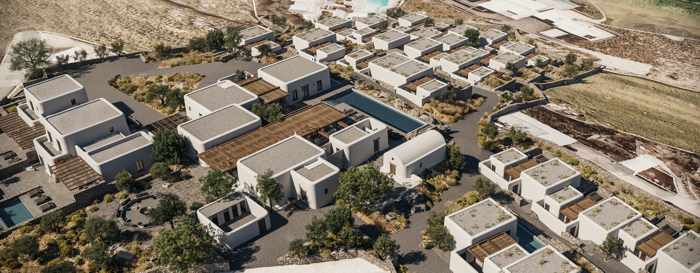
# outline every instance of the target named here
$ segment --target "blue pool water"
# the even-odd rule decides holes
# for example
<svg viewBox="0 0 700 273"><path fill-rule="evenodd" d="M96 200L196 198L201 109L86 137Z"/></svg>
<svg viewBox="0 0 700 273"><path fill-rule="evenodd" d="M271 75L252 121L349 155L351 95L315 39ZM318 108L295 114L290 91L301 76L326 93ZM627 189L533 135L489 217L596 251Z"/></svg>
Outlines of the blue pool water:
<svg viewBox="0 0 700 273"><path fill-rule="evenodd" d="M376 119L381 121L405 133L408 133L425 125L425 124L384 104L359 93L352 91L330 98L329 100L336 103L345 103L371 116Z"/></svg>
<svg viewBox="0 0 700 273"><path fill-rule="evenodd" d="M517 233L517 237L518 244L526 250L531 253L538 249L543 247L543 245L535 236L535 234L526 227L519 223Z"/></svg>
<svg viewBox="0 0 700 273"><path fill-rule="evenodd" d="M24 205L17 197L13 199L0 204L0 217L5 224L10 227L20 224L33 218L31 214Z"/></svg>
<svg viewBox="0 0 700 273"><path fill-rule="evenodd" d="M369 5L376 7L385 7L389 5L389 0L366 0Z"/></svg>

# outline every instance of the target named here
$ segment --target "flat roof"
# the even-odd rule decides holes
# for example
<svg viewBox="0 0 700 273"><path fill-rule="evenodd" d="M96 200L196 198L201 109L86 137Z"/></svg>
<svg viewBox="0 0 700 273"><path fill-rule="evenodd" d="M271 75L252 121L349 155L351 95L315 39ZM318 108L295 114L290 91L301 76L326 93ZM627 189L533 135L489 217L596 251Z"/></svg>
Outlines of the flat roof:
<svg viewBox="0 0 700 273"><path fill-rule="evenodd" d="M328 162L324 160L319 160L319 161L295 170L296 172L310 181L315 182L321 179L330 175L338 172L339 170L334 166Z"/></svg>
<svg viewBox="0 0 700 273"><path fill-rule="evenodd" d="M353 59L358 60L370 57L374 55L373 53L369 51L364 49L359 49L361 50L357 50L351 53L346 55L348 57Z"/></svg>
<svg viewBox="0 0 700 273"><path fill-rule="evenodd" d="M89 156L99 164L114 159L138 149L145 147L152 144L151 139L141 132L137 132L128 136L120 138L99 147L96 147L89 152L88 151Z"/></svg>
<svg viewBox="0 0 700 273"><path fill-rule="evenodd" d="M96 125L118 117L124 114L108 101L102 98L99 98L65 110L46 117L46 121L60 133L65 136Z"/></svg>
<svg viewBox="0 0 700 273"><path fill-rule="evenodd" d="M566 273L577 272L581 269L551 246L548 245L521 259L506 267L507 272L512 273L529 273L533 272L542 273Z"/></svg>
<svg viewBox="0 0 700 273"><path fill-rule="evenodd" d="M494 70L490 68L482 66L481 66L476 69L469 72L469 74L473 74L477 76L482 77L486 76L494 72Z"/></svg>
<svg viewBox="0 0 700 273"><path fill-rule="evenodd" d="M518 54L523 55L528 51L529 51L535 48L535 47L529 44L519 42L515 42L509 41L501 45L501 49L504 49L509 50Z"/></svg>
<svg viewBox="0 0 700 273"><path fill-rule="evenodd" d="M470 62L486 56L490 53L482 49L478 49L471 47L466 47L457 50L448 54L448 55L442 58L445 60L457 64L462 64Z"/></svg>
<svg viewBox="0 0 700 273"><path fill-rule="evenodd" d="M257 151L295 134L306 136L315 132L327 126L335 123L345 118L345 114L330 106L324 103L320 103L289 114L282 121L274 122L221 144L199 155L199 158L212 168L222 171L229 171L236 168L238 160Z"/></svg>
<svg viewBox="0 0 700 273"><path fill-rule="evenodd" d="M264 72L284 82L289 82L320 71L328 69L325 65L312 61L298 55L293 57L292 57L267 66L260 68L259 71Z"/></svg>
<svg viewBox="0 0 700 273"><path fill-rule="evenodd" d="M421 28L410 32L410 35L416 36L424 38L433 38L439 36L443 34L443 32L431 27L427 27L425 28Z"/></svg>
<svg viewBox="0 0 700 273"><path fill-rule="evenodd" d="M425 70L431 69L431 67L419 61L411 59L412 60L410 60L392 68L392 72L393 71L400 74L404 76L410 76Z"/></svg>
<svg viewBox="0 0 700 273"><path fill-rule="evenodd" d="M509 52L502 52L504 53L500 53L491 60L497 61L503 63L514 63L519 61L525 59L525 57L521 55L516 54Z"/></svg>
<svg viewBox="0 0 700 273"><path fill-rule="evenodd" d="M432 39L428 38L419 38L403 46L405 47L409 47L422 51L437 47L441 45L441 43Z"/></svg>
<svg viewBox="0 0 700 273"><path fill-rule="evenodd" d="M526 251L516 243L504 249L497 253L493 254L486 258L495 264L500 268L502 268L513 263L514 262L528 255Z"/></svg>
<svg viewBox="0 0 700 273"><path fill-rule="evenodd" d="M427 91L432 92L436 91L448 85L448 84L436 79L434 79L420 85L419 84L419 88L424 89Z"/></svg>
<svg viewBox="0 0 700 273"><path fill-rule="evenodd" d="M508 35L506 33L496 29L488 29L488 30L481 32L480 33L480 37L487 39L494 40L502 38Z"/></svg>
<svg viewBox="0 0 700 273"><path fill-rule="evenodd" d="M246 201L245 197L241 194L237 192L228 195L224 197L205 205L197 211L202 214L208 218L219 213L224 210L232 207L242 202Z"/></svg>
<svg viewBox="0 0 700 273"><path fill-rule="evenodd" d="M339 44L335 43L330 43L320 48L317 50L328 54L343 50L345 50L345 47Z"/></svg>
<svg viewBox="0 0 700 273"><path fill-rule="evenodd" d="M626 204L616 197L612 197L599 203L583 212L582 214L588 217L595 223L603 228L607 231L614 229L620 225L628 222L641 215L641 214Z"/></svg>
<svg viewBox="0 0 700 273"><path fill-rule="evenodd" d="M324 150L316 146L297 134L265 148L259 151L239 160L239 163L244 165L258 174L262 174L268 171L272 172L273 176L278 174L283 171L297 166L307 161L320 156L324 154Z"/></svg>
<svg viewBox="0 0 700 273"><path fill-rule="evenodd" d="M458 25L448 30L450 32L452 32L460 35L464 35L467 30L472 29L477 30L479 29L475 27L470 25L464 24L460 25Z"/></svg>
<svg viewBox="0 0 700 273"><path fill-rule="evenodd" d="M374 25L382 22L387 21L387 19L383 17L376 15L369 15L371 16L363 17L356 17L355 20L356 22L360 22L365 24L368 25Z"/></svg>
<svg viewBox="0 0 700 273"><path fill-rule="evenodd" d="M583 196L583 194L571 186L568 186L560 190L550 194L548 194L552 199L560 204L564 203L580 196Z"/></svg>
<svg viewBox="0 0 700 273"><path fill-rule="evenodd" d="M428 16L416 13L408 13L405 15L400 17L399 19L405 20L410 22L413 23L419 22L428 18Z"/></svg>
<svg viewBox="0 0 700 273"><path fill-rule="evenodd" d="M361 36L364 36L372 34L378 32L378 30L369 27L365 27L367 28L364 28L353 31L353 34L357 34Z"/></svg>
<svg viewBox="0 0 700 273"><path fill-rule="evenodd" d="M524 173L528 175L543 186L548 187L557 184L562 181L580 173L564 162L557 158L552 159L524 171Z"/></svg>
<svg viewBox="0 0 700 273"><path fill-rule="evenodd" d="M59 76L36 83L25 87L25 90L31 94L35 97L40 101L46 101L46 100L62 96L83 89L83 86L70 76L65 74Z"/></svg>
<svg viewBox="0 0 700 273"><path fill-rule="evenodd" d="M472 236L480 234L504 223L516 219L516 217L492 199L489 198L447 216L465 231Z"/></svg>
<svg viewBox="0 0 700 273"><path fill-rule="evenodd" d="M260 120L258 116L238 105L230 105L230 106L220 109L209 114L184 123L179 126L199 140L205 142L212 139Z"/></svg>
<svg viewBox="0 0 700 273"><path fill-rule="evenodd" d="M185 96L190 98L201 105L212 111L234 104L241 105L256 99L258 96L246 90L229 80L225 80L223 81L217 82L194 91L187 94Z"/></svg>
<svg viewBox="0 0 700 273"><path fill-rule="evenodd" d="M402 32L395 30L391 29L379 34L375 36L374 37L374 38L389 42L409 37L409 35L403 32Z"/></svg>
<svg viewBox="0 0 700 273"><path fill-rule="evenodd" d="M328 27L332 29L345 24L352 23L352 20L333 16L331 16L320 19L317 23Z"/></svg>
<svg viewBox="0 0 700 273"><path fill-rule="evenodd" d="M244 29L239 32L239 35L244 39L248 39L256 37L270 33L273 33L270 30L258 25L254 25L252 26Z"/></svg>
<svg viewBox="0 0 700 273"><path fill-rule="evenodd" d="M387 69L391 69L393 67L406 62L410 60L410 58L404 55L396 53L390 53L386 55L375 59L370 62Z"/></svg>
<svg viewBox="0 0 700 273"><path fill-rule="evenodd" d="M346 144L352 143L353 142L367 135L368 135L368 133L355 126L350 126L333 135L334 138L336 138Z"/></svg>
<svg viewBox="0 0 700 273"><path fill-rule="evenodd" d="M295 35L295 37L308 41L316 41L335 35L335 33L331 31L319 28L315 28L308 31Z"/></svg>
<svg viewBox="0 0 700 273"><path fill-rule="evenodd" d="M699 267L700 269L700 255L698 252L700 249L700 240L698 240L698 234L693 231L689 231L689 232L676 239L675 241L660 250L679 263L687 269L692 269L695 273Z"/></svg>
<svg viewBox="0 0 700 273"><path fill-rule="evenodd" d="M520 151L515 148L510 148L493 155L492 156L492 157L507 165L513 162L527 158L527 155L526 155Z"/></svg>
<svg viewBox="0 0 700 273"><path fill-rule="evenodd" d="M453 45L467 41L467 38L462 35L461 35L454 33L448 33L446 34L438 37L432 38L444 44L451 45Z"/></svg>
<svg viewBox="0 0 700 273"><path fill-rule="evenodd" d="M658 229L658 228L642 217L641 217L624 226L622 230L629 235L635 239L639 239L643 237L653 231Z"/></svg>

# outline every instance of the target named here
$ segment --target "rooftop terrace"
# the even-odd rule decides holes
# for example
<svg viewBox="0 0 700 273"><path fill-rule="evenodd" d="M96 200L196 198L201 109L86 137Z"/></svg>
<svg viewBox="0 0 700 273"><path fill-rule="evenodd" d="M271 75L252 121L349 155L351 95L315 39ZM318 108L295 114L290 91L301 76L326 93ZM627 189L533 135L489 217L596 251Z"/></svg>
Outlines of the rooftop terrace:
<svg viewBox="0 0 700 273"><path fill-rule="evenodd" d="M697 272L700 267L700 241L697 233L690 231L662 249L660 250L663 252L686 268Z"/></svg>
<svg viewBox="0 0 700 273"><path fill-rule="evenodd" d="M495 39L503 38L507 36L507 33L503 32L499 30L493 29L488 29L488 30L480 32L480 37L485 38L483 39L497 40Z"/></svg>
<svg viewBox="0 0 700 273"><path fill-rule="evenodd" d="M463 25L458 25L448 30L448 31L453 32L458 34L463 35L465 34L466 30L471 29L478 30L478 28L465 24L461 24Z"/></svg>
<svg viewBox="0 0 700 273"><path fill-rule="evenodd" d="M471 47L466 47L455 51L449 54L445 57L443 59L456 64L462 64L472 62L489 54L490 53L482 49L478 49Z"/></svg>
<svg viewBox="0 0 700 273"><path fill-rule="evenodd" d="M391 53L381 57L377 58L371 61L371 63L373 63L379 66L387 69L391 69L391 68L404 63L410 60L411 59L401 54L395 53Z"/></svg>
<svg viewBox="0 0 700 273"><path fill-rule="evenodd" d="M548 245L532 253L532 254L517 261L506 268L507 272L512 273L530 273L534 272L541 273L564 273L579 272L580 268L571 261L558 252L553 247Z"/></svg>
<svg viewBox="0 0 700 273"><path fill-rule="evenodd" d="M526 155L515 148L512 148L505 150L491 156L501 162L505 165L507 165L516 161L522 160L527 158L527 155Z"/></svg>
<svg viewBox="0 0 700 273"><path fill-rule="evenodd" d="M362 17L358 17L354 19L356 20L354 21L363 23L367 25L373 25L381 23L387 20L386 18L380 16L374 15L370 15L372 16Z"/></svg>
<svg viewBox="0 0 700 273"><path fill-rule="evenodd" d="M482 262L489 256L507 248L517 245L516 241L511 236L506 233L501 233L486 240L479 242L468 247L467 251L479 261Z"/></svg>
<svg viewBox="0 0 700 273"><path fill-rule="evenodd" d="M526 58L520 55L514 54L510 52L505 52L499 54L492 59L493 60L502 63L515 63L523 59Z"/></svg>
<svg viewBox="0 0 700 273"><path fill-rule="evenodd" d="M648 221L642 217L640 217L623 227L623 231L635 239L639 239L653 231L658 228L652 224Z"/></svg>
<svg viewBox="0 0 700 273"><path fill-rule="evenodd" d="M566 223L576 220L581 212L595 205L599 201L598 198L594 198L591 196L586 196L586 197L568 205L560 210L560 213L566 217Z"/></svg>
<svg viewBox="0 0 700 273"><path fill-rule="evenodd" d="M315 182L334 173L339 170L326 161L317 161L317 162L300 168L295 171L310 181Z"/></svg>
<svg viewBox="0 0 700 273"><path fill-rule="evenodd" d="M346 144L349 144L367 135L368 135L368 133L354 126L350 126L343 130L338 132L338 133L333 135L333 137L341 141Z"/></svg>
<svg viewBox="0 0 700 273"><path fill-rule="evenodd" d="M68 135L76 132L119 117L123 115L123 113L105 99L96 99L46 117L46 121L60 133L64 135Z"/></svg>
<svg viewBox="0 0 700 273"><path fill-rule="evenodd" d="M406 77L413 75L426 70L431 69L431 67L419 61L412 59L408 61L392 68L392 72L393 71Z"/></svg>
<svg viewBox="0 0 700 273"><path fill-rule="evenodd" d="M290 82L317 72L328 69L325 65L312 61L298 55L293 57L292 57L267 66L260 68L258 72L263 72L284 82Z"/></svg>
<svg viewBox="0 0 700 273"><path fill-rule="evenodd" d="M567 187L555 192L548 195L550 197L557 202L557 203L562 204L580 196L583 194L571 186L567 186Z"/></svg>
<svg viewBox="0 0 700 273"><path fill-rule="evenodd" d="M205 142L222 135L253 123L261 121L258 116L238 105L230 105L230 106L223 108L209 114L187 122L180 125L182 129L186 131L201 141Z"/></svg>
<svg viewBox="0 0 700 273"><path fill-rule="evenodd" d="M614 229L620 225L631 221L635 218L641 216L641 214L627 205L616 197L612 197L583 212L583 214L607 231Z"/></svg>
<svg viewBox="0 0 700 273"><path fill-rule="evenodd" d="M236 84L228 80L224 80L204 87L184 95L190 98L199 104L213 111L232 104L238 104L236 105L244 104L253 100L257 99L257 96L249 91L242 88Z"/></svg>
<svg viewBox="0 0 700 273"><path fill-rule="evenodd" d="M424 38L432 38L437 37L443 34L444 33L440 31L433 28L420 28L420 29L410 32L410 35L416 36Z"/></svg>
<svg viewBox="0 0 700 273"><path fill-rule="evenodd" d="M313 158L319 157L324 154L324 150L316 146L299 136L293 136L265 148L251 155L241 159L239 163L251 169L258 174L262 174L269 170L273 176L278 174L283 171L297 166Z"/></svg>
<svg viewBox="0 0 700 273"><path fill-rule="evenodd" d="M77 91L84 87L70 76L65 74L59 76L48 79L25 87L25 90L35 97L40 101L45 101L50 99L55 98Z"/></svg>
<svg viewBox="0 0 700 273"><path fill-rule="evenodd" d="M152 144L152 140L143 133L138 132L127 136L123 136L110 142L86 151L92 159L99 164L109 161L136 150Z"/></svg>
<svg viewBox="0 0 700 273"><path fill-rule="evenodd" d="M381 40L389 42L398 40L403 38L408 37L408 34L394 30L391 29L386 31L375 36L374 37Z"/></svg>
<svg viewBox="0 0 700 273"><path fill-rule="evenodd" d="M248 39L256 37L267 34L268 33L272 33L271 31L261 26L257 25L252 26L244 29L240 31L239 35L244 39Z"/></svg>
<svg viewBox="0 0 700 273"><path fill-rule="evenodd" d="M518 42L511 42L510 41L501 45L501 49L505 49L521 55L524 55L527 51L531 51L535 47L529 44Z"/></svg>
<svg viewBox="0 0 700 273"><path fill-rule="evenodd" d="M562 181L566 180L580 173L567 164L557 158L555 158L548 161L538 165L523 172L540 184L546 187L552 186L557 184Z"/></svg>
<svg viewBox="0 0 700 273"><path fill-rule="evenodd" d="M329 27L331 29L333 29L339 26L353 22L351 20L343 18L332 16L328 16L330 17L326 17L319 20L318 23L319 24Z"/></svg>
<svg viewBox="0 0 700 273"><path fill-rule="evenodd" d="M489 198L452 214L447 216L458 225L466 232L472 236L474 236L507 222L516 219L513 215L492 199Z"/></svg>
<svg viewBox="0 0 700 273"><path fill-rule="evenodd" d="M358 60L362 59L367 58L373 55L373 53L367 50L361 49L356 51L355 51L347 55L348 57L353 59Z"/></svg>
<svg viewBox="0 0 700 273"><path fill-rule="evenodd" d="M446 34L438 37L432 38L437 41L447 45L453 46L460 43L465 42L466 42L467 38L461 35L460 35L453 33L448 33Z"/></svg>
<svg viewBox="0 0 700 273"><path fill-rule="evenodd" d="M437 47L441 45L441 43L432 39L428 38L419 38L405 45L405 47L408 47L423 51Z"/></svg>
<svg viewBox="0 0 700 273"><path fill-rule="evenodd" d="M500 268L502 268L513 263L514 262L528 255L528 253L521 247L517 244L514 243L508 247L502 250L496 254L494 254L487 258L489 260L495 264Z"/></svg>

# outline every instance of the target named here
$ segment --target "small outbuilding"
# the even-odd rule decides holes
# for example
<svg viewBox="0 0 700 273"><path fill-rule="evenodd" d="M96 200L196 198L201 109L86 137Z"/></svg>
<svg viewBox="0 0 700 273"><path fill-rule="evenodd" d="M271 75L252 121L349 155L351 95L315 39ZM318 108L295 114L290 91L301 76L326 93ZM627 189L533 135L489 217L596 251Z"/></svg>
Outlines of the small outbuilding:
<svg viewBox="0 0 700 273"><path fill-rule="evenodd" d="M400 183L403 181L411 181L416 179L420 180L417 175L428 169L432 168L441 162L446 158L446 142L442 134L435 130L430 130L390 150L383 155L383 164L381 171L387 174Z"/></svg>

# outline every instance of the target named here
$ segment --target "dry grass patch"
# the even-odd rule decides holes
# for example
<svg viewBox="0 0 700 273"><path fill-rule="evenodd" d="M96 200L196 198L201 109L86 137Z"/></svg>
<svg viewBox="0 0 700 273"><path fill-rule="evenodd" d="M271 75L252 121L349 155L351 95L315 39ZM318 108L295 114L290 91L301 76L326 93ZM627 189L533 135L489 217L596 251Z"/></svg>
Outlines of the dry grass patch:
<svg viewBox="0 0 700 273"><path fill-rule="evenodd" d="M437 120L443 123L448 124L454 123L461 119L465 115L471 111L471 108L468 102L463 101L459 100L451 100L447 101L443 100L431 100L431 101L423 105L423 110Z"/></svg>
<svg viewBox="0 0 700 273"><path fill-rule="evenodd" d="M687 36L700 37L700 15L690 13L682 8L667 6L661 6L657 5L655 0L587 0L597 5L605 12L608 18L608 23L615 26L630 28L681 36Z"/></svg>
<svg viewBox="0 0 700 273"><path fill-rule="evenodd" d="M178 110L161 104L158 99L147 100L147 93L153 86L162 85L166 86L172 90L179 90L184 94L196 89L204 76L200 74L187 72L185 73L177 73L169 75L118 75L108 83L119 90L134 97L138 101L146 103L158 111L165 114L170 114Z"/></svg>
<svg viewBox="0 0 700 273"><path fill-rule="evenodd" d="M203 52L193 51L191 52L183 53L171 58L163 60L159 63L159 68L169 68L186 65L190 65L211 63L215 61L215 54L212 52Z"/></svg>
<svg viewBox="0 0 700 273"><path fill-rule="evenodd" d="M548 90L547 94L553 102L564 103L570 105L577 111L583 115L585 119L671 145L696 152L700 151L700 144L697 140L697 132L700 132L700 93L687 91L640 79L603 73L587 78L585 83L566 86Z"/></svg>

